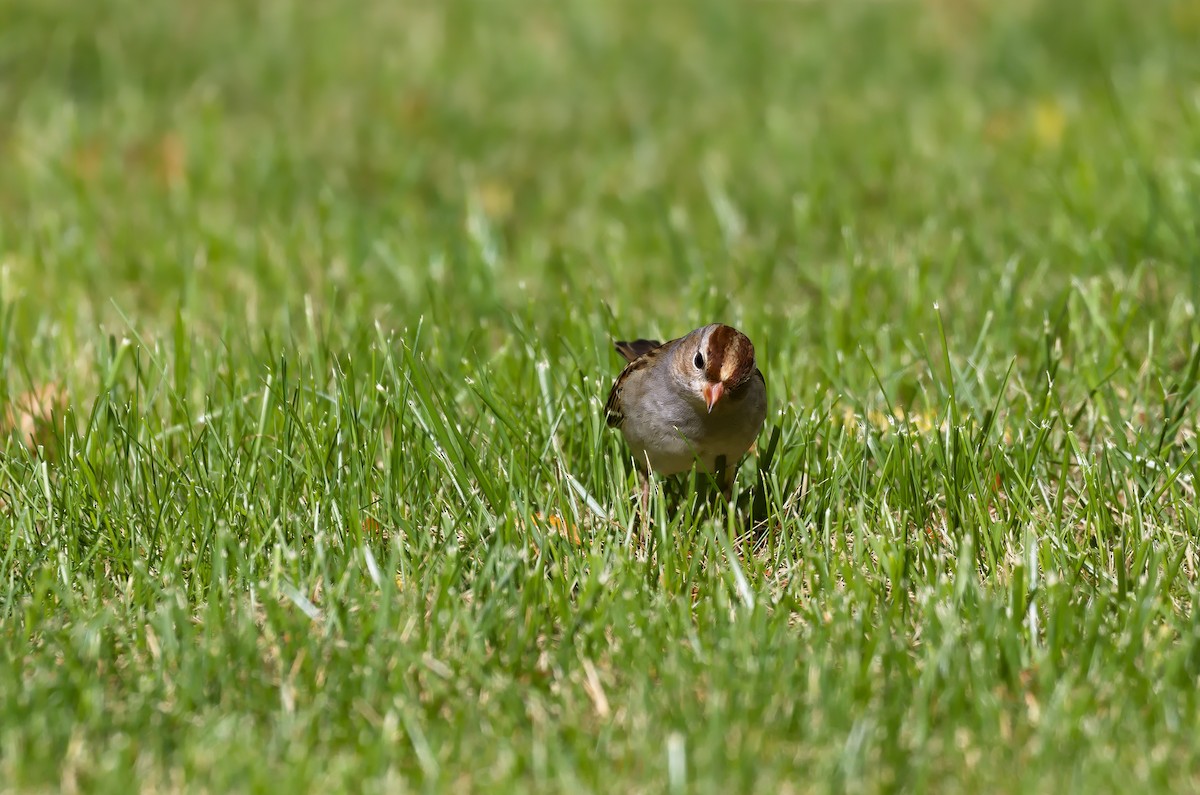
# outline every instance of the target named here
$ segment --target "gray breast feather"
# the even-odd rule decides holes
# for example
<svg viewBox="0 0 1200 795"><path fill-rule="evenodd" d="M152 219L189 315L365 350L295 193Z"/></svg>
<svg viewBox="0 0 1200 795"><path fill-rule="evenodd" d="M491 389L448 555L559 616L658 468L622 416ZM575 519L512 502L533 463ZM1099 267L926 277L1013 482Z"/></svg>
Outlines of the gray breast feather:
<svg viewBox="0 0 1200 795"><path fill-rule="evenodd" d="M624 409L620 428L639 465L647 464L660 474L669 475L688 470L696 463L709 472L715 469L717 459L723 456L727 462L735 462L745 454L760 431L766 415L765 383L757 372L737 395L718 404L710 414L703 404L686 398L669 379L637 379L638 383L627 383L621 399Z"/></svg>

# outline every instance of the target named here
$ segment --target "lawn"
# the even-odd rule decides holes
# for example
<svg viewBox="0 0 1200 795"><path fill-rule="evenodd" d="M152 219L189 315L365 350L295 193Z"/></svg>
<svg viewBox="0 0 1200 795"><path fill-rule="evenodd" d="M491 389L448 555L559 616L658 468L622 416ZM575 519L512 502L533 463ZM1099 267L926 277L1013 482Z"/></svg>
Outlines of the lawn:
<svg viewBox="0 0 1200 795"><path fill-rule="evenodd" d="M0 0L0 792L1049 792L1188 792L1200 789L1200 587L1197 432L1200 410L1200 7L1194 1L918 0L257 0ZM612 339L678 335L720 319L754 339L771 400L766 429L741 469L732 509L692 478L664 484L644 518L636 514L637 476L602 407L620 363Z"/></svg>

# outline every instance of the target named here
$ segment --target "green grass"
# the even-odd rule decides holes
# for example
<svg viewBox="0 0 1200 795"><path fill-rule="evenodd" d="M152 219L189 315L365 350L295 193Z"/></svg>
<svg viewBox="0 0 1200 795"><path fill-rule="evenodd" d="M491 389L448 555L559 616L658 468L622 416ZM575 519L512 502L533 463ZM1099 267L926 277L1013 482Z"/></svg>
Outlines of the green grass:
<svg viewBox="0 0 1200 795"><path fill-rule="evenodd" d="M0 501L0 791L1189 792L1200 786L1200 625L1196 623L1200 218L1200 12L1194 2L877 2L509 0L178 2L0 0ZM640 544L631 498L637 485L619 436L605 429L601 407L619 363L612 337L676 335L715 319L737 324L756 342L773 405L766 431L738 479L743 511L727 512L684 483L654 503L651 538Z"/></svg>

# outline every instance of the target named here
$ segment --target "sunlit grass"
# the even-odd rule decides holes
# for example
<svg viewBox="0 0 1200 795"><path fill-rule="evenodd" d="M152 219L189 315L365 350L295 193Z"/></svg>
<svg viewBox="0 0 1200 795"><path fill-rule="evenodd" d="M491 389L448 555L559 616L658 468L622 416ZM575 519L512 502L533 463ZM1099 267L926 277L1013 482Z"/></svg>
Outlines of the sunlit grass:
<svg viewBox="0 0 1200 795"><path fill-rule="evenodd" d="M1197 787L1196 438L1200 273L1195 234L1197 22L1187 3L835 3L427 2L134 4L0 1L0 429L0 790L696 791L1188 791ZM665 485L644 528L635 511L636 478L601 409L619 362L613 337L678 335L714 319L735 324L754 340L773 406L765 431L741 470L732 513L692 480Z"/></svg>

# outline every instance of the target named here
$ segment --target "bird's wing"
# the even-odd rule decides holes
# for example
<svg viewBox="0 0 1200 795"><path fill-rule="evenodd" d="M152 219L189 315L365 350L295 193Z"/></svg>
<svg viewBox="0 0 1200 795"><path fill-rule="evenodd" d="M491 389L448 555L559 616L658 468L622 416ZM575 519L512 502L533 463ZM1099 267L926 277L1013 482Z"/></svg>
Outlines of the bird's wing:
<svg viewBox="0 0 1200 795"><path fill-rule="evenodd" d="M662 345L663 344L656 340L640 339L630 341L619 341L615 342L615 349L624 357L627 362L632 362L640 357Z"/></svg>

